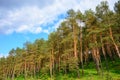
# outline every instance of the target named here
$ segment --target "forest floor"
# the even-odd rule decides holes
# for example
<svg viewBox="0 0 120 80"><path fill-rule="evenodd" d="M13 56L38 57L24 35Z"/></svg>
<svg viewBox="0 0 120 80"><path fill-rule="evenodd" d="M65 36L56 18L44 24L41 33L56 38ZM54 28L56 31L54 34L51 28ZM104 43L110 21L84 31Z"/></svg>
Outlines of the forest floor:
<svg viewBox="0 0 120 80"><path fill-rule="evenodd" d="M51 77L44 76L44 78L39 79L35 78L37 79L30 77L26 79L29 80L120 80L120 73L115 73L115 72L111 70L109 73L105 71L105 72L102 73L104 74L98 75L97 74L95 69L87 69L83 71L85 72L83 73L85 73L83 77L77 78L76 78L72 76L71 78L71 74L65 75L60 75L56 77L55 77L52 79L49 78ZM17 78L14 80L25 80L21 77Z"/></svg>
<svg viewBox="0 0 120 80"><path fill-rule="evenodd" d="M110 66L107 67L109 71L107 71L105 65L106 65L105 62L102 62L103 68L101 71L101 73L102 74L98 75L96 70L95 67L94 63L92 62L90 62L90 64L86 66L84 66L85 70L84 68L84 76L80 75L80 77L81 78L77 78L77 73L75 72L69 72L68 74L64 74L60 73L59 74L55 74L55 76L51 79L49 75L48 77L48 74L40 74L40 76L36 78L30 77L29 76L26 80L120 80L120 60L118 59L114 61L109 61L108 65ZM25 80L23 77L19 77L14 80ZM80 74L81 74L81 68L80 70ZM10 80L9 78L8 80Z"/></svg>

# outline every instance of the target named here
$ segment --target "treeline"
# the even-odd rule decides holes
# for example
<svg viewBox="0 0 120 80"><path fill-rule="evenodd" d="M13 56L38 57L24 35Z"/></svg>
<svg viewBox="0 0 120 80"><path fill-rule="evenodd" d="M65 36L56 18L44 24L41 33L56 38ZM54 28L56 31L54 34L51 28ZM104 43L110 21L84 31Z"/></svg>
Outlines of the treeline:
<svg viewBox="0 0 120 80"><path fill-rule="evenodd" d="M41 39L37 39L34 43L27 42L24 44L24 48L19 48L13 49L9 52L9 56L0 58L0 77L4 80L8 78L10 78L14 80L15 77L22 76L26 79L29 76L35 77L37 75L42 74L40 75L47 74L52 78L55 74L60 73L66 74L73 71L76 72L76 73L79 78L81 74L84 75L84 66L88 64L89 63L92 58L93 60L98 74L102 73L101 72L102 66L102 58L106 63L106 67L109 66L108 63L108 58L112 60L116 58L120 58L120 0L114 4L114 11L110 10L107 2L102 2L97 6L95 11L89 10L87 10L83 13L79 10L75 12L75 11L71 9L67 12L68 14L66 18L59 26L56 31L53 32L49 34L48 40Z"/></svg>

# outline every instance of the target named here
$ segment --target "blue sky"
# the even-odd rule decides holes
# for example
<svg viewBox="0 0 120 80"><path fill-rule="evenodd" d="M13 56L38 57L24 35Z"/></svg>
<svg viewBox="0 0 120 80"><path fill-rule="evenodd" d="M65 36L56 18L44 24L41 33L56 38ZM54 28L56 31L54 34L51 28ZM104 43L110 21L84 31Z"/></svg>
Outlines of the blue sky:
<svg viewBox="0 0 120 80"><path fill-rule="evenodd" d="M33 42L37 39L42 38L47 39L48 36L50 32L54 31L64 19L66 16L66 11L70 10L68 9L80 10L83 12L86 10L90 9L95 10L95 6L99 4L99 3L104 0L0 0L0 57L3 56L7 56L9 51L13 48L20 47L22 48L24 43L27 41ZM119 0L108 0L110 8L111 9L113 9L113 4Z"/></svg>

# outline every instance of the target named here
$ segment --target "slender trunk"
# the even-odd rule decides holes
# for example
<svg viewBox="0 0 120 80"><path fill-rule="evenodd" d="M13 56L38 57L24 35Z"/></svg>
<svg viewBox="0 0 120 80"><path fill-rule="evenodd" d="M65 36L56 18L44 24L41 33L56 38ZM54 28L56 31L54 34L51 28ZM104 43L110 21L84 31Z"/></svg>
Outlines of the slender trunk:
<svg viewBox="0 0 120 80"><path fill-rule="evenodd" d="M61 60L59 55L59 73L60 71L60 60Z"/></svg>
<svg viewBox="0 0 120 80"><path fill-rule="evenodd" d="M52 50L52 74L54 75L55 64L54 57L54 47Z"/></svg>
<svg viewBox="0 0 120 80"><path fill-rule="evenodd" d="M80 58L82 69L82 75L84 75L84 68L83 63L83 59L82 46L82 26L81 28L80 31L81 29L80 34Z"/></svg>
<svg viewBox="0 0 120 80"><path fill-rule="evenodd" d="M35 77L36 70L35 65L34 63L33 67L34 65L34 71L33 74L34 72L33 76Z"/></svg>
<svg viewBox="0 0 120 80"><path fill-rule="evenodd" d="M73 24L73 29L74 41L74 55L77 59L77 44L76 33L75 26Z"/></svg>
<svg viewBox="0 0 120 80"><path fill-rule="evenodd" d="M102 76L103 78L103 69L101 60L99 50L99 48L97 48L97 55L99 62L99 67L101 68Z"/></svg>
<svg viewBox="0 0 120 80"><path fill-rule="evenodd" d="M89 48L85 47L86 51L85 49L85 55L84 53L85 57L84 56L85 59L85 64L89 65L88 64L88 55L89 57L88 49Z"/></svg>
<svg viewBox="0 0 120 80"><path fill-rule="evenodd" d="M27 75L26 68L26 61L25 59L24 66L24 74L25 80L26 80Z"/></svg>
<svg viewBox="0 0 120 80"><path fill-rule="evenodd" d="M67 69L65 65L65 70L64 68L65 74L67 74ZM68 64L66 62L65 60L65 64Z"/></svg>
<svg viewBox="0 0 120 80"><path fill-rule="evenodd" d="M100 69L99 64L100 66L99 62L99 59L97 55L96 49L94 49L94 52L93 50L95 59L96 65L97 73L100 74Z"/></svg>
<svg viewBox="0 0 120 80"><path fill-rule="evenodd" d="M15 67L14 65L12 76L12 80L14 80L15 71Z"/></svg>
<svg viewBox="0 0 120 80"><path fill-rule="evenodd" d="M8 78L9 73L7 68L6 70L6 78Z"/></svg>
<svg viewBox="0 0 120 80"><path fill-rule="evenodd" d="M98 47L97 49L95 45L95 47L93 49L93 56L95 59L96 66L97 72L99 75L100 73L100 66L99 68L100 64L100 60L99 62L100 58L100 55L98 49ZM96 35L94 33L93 37L93 41L95 44L96 45L97 43L96 39Z"/></svg>
<svg viewBox="0 0 120 80"><path fill-rule="evenodd" d="M10 77L12 77L12 68L11 66L10 73ZM4 71L4 70L3 69L3 71Z"/></svg>
<svg viewBox="0 0 120 80"><path fill-rule="evenodd" d="M107 71L109 71L107 58L106 55L104 45L102 40L102 36L100 35L101 42L102 46L102 50L104 57L106 63L106 67Z"/></svg>
<svg viewBox="0 0 120 80"><path fill-rule="evenodd" d="M102 40L102 36L100 34L100 38L102 46L102 52L104 56L104 57L106 61L106 55L103 42Z"/></svg>
<svg viewBox="0 0 120 80"><path fill-rule="evenodd" d="M113 60L112 53L109 45L109 43L106 47L109 57L110 55L111 60Z"/></svg>
<svg viewBox="0 0 120 80"><path fill-rule="evenodd" d="M120 52L118 47L116 43L115 44L115 39L114 41L112 30L110 26L109 31L111 40L112 40L116 50L119 57L120 59Z"/></svg>
<svg viewBox="0 0 120 80"><path fill-rule="evenodd" d="M53 56L54 58L53 53L53 49L51 50L50 61L50 75L52 80L53 71L54 64L54 60Z"/></svg>
<svg viewBox="0 0 120 80"><path fill-rule="evenodd" d="M79 67L78 67L76 63L77 72L78 76L79 79L80 77Z"/></svg>
<svg viewBox="0 0 120 80"><path fill-rule="evenodd" d="M50 74L52 80L52 59L50 55Z"/></svg>
<svg viewBox="0 0 120 80"><path fill-rule="evenodd" d="M60 73L60 64L61 60L60 55L60 45L58 45L58 70Z"/></svg>
<svg viewBox="0 0 120 80"><path fill-rule="evenodd" d="M77 64L78 64L78 60L77 51L77 38L75 26L73 24L73 29L74 41L74 57L75 57L77 62L76 61L76 65L78 77L79 79L80 72L79 74L79 69ZM82 55L82 54L81 53L81 55ZM83 71L82 72L83 74Z"/></svg>

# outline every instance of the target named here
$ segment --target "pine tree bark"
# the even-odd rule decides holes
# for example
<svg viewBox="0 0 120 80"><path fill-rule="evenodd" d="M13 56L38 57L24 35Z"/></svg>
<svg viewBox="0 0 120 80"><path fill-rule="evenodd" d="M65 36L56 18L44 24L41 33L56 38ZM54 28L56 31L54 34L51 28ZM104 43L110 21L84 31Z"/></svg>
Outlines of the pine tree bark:
<svg viewBox="0 0 120 80"><path fill-rule="evenodd" d="M13 68L12 79L13 80L14 80L15 70L15 65Z"/></svg>
<svg viewBox="0 0 120 80"><path fill-rule="evenodd" d="M76 59L77 57L77 45L76 32L74 24L73 27L73 31L74 43L74 55Z"/></svg>
<svg viewBox="0 0 120 80"><path fill-rule="evenodd" d="M104 45L102 40L102 36L100 34L100 38L102 46L102 53L103 53L106 64L106 68L108 72L109 71L107 58L106 55Z"/></svg>
<svg viewBox="0 0 120 80"><path fill-rule="evenodd" d="M50 74L52 80L52 57L50 55Z"/></svg>
<svg viewBox="0 0 120 80"><path fill-rule="evenodd" d="M26 59L24 62L24 74L25 80L26 80L27 75L26 68L27 68L26 65Z"/></svg>
<svg viewBox="0 0 120 80"><path fill-rule="evenodd" d="M82 28L81 26L80 33L80 58L82 69L82 75L84 75L84 69L83 62L83 58L82 45Z"/></svg>
<svg viewBox="0 0 120 80"><path fill-rule="evenodd" d="M50 74L52 80L53 70L54 64L54 60L53 51L54 49L51 50L50 61Z"/></svg>
<svg viewBox="0 0 120 80"><path fill-rule="evenodd" d="M100 57L99 52L97 48L97 46L95 46L94 45L92 51L93 49L93 54L92 52L94 60L96 65L97 73L100 74ZM96 34L94 34L93 37L93 41L95 44L96 45L97 44L96 38Z"/></svg>
<svg viewBox="0 0 120 80"><path fill-rule="evenodd" d="M120 59L120 52L118 47L116 43L115 42L114 38L113 37L112 28L110 26L109 31L111 40L112 40L116 50L119 57Z"/></svg>

